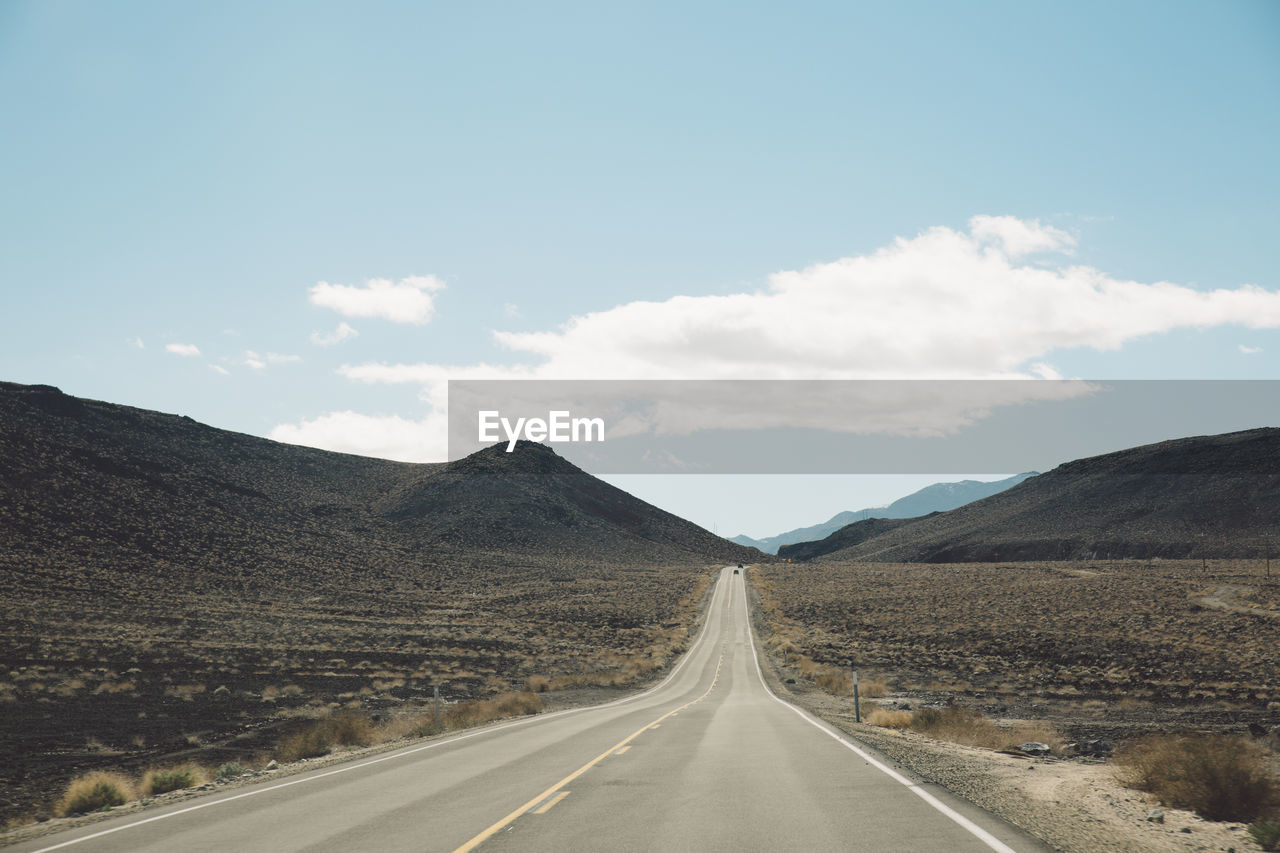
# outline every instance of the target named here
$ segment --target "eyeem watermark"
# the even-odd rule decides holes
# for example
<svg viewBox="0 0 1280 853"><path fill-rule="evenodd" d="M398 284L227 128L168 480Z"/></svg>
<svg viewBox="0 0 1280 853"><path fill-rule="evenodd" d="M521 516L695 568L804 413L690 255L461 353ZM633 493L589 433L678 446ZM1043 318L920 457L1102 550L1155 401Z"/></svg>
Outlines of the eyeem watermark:
<svg viewBox="0 0 1280 853"><path fill-rule="evenodd" d="M556 442L604 441L605 424L603 418L572 417L568 410L550 410L546 420L536 417L515 419L514 423L496 410L480 410L478 414L478 440L483 443L496 442L502 438L498 433L500 427L508 442L506 452L513 452L519 439L537 442L547 441Z"/></svg>

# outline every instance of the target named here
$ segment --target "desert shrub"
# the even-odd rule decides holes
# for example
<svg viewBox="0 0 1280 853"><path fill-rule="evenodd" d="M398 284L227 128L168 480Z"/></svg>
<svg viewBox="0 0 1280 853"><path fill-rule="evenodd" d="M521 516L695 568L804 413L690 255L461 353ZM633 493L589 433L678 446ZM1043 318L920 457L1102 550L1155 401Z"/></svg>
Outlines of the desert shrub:
<svg viewBox="0 0 1280 853"><path fill-rule="evenodd" d="M1280 850L1280 819L1265 821L1258 821L1248 827L1248 833L1263 851L1270 853Z"/></svg>
<svg viewBox="0 0 1280 853"><path fill-rule="evenodd" d="M872 698L881 698L888 694L888 687L885 682L873 679L860 680L859 685L859 693L861 697Z"/></svg>
<svg viewBox="0 0 1280 853"><path fill-rule="evenodd" d="M975 711L956 704L949 704L941 708L931 707L921 708L914 713L910 728L935 738L963 743L973 743L979 740L986 740L994 724Z"/></svg>
<svg viewBox="0 0 1280 853"><path fill-rule="evenodd" d="M542 702L535 693L525 692L503 694L491 700L475 701L459 703L450 708L446 717L446 727L451 729L468 727L482 724L502 717L535 714L542 710Z"/></svg>
<svg viewBox="0 0 1280 853"><path fill-rule="evenodd" d="M441 729L435 725L434 712L429 710L425 712L416 712L397 716L379 728L378 733L378 739L383 742L394 740L405 737L416 738L428 737L440 733Z"/></svg>
<svg viewBox="0 0 1280 853"><path fill-rule="evenodd" d="M529 692L536 693L546 692L550 689L551 683L545 676L539 675L534 675L525 680L525 690Z"/></svg>
<svg viewBox="0 0 1280 853"><path fill-rule="evenodd" d="M406 733L408 736L420 738L433 736L440 733L441 729L436 724L433 716L426 716L415 721L408 729Z"/></svg>
<svg viewBox="0 0 1280 853"><path fill-rule="evenodd" d="M504 715L529 715L539 713L542 709L541 700L533 693L527 692L509 693L501 695L494 700L499 711Z"/></svg>
<svg viewBox="0 0 1280 853"><path fill-rule="evenodd" d="M244 766L235 762L227 762L218 767L214 774L215 781L226 781L237 778L247 772Z"/></svg>
<svg viewBox="0 0 1280 853"><path fill-rule="evenodd" d="M321 756L329 753L334 746L367 746L377 741L373 725L367 716L354 712L343 712L313 722L282 741L278 747L276 755L278 760L287 761Z"/></svg>
<svg viewBox="0 0 1280 853"><path fill-rule="evenodd" d="M814 683L827 692L837 696L848 696L853 694L853 684L851 674L845 670L833 667L822 667L811 676Z"/></svg>
<svg viewBox="0 0 1280 853"><path fill-rule="evenodd" d="M877 708L864 718L871 725L897 729L903 729L910 726L913 718L912 712L903 710L893 710Z"/></svg>
<svg viewBox="0 0 1280 853"><path fill-rule="evenodd" d="M805 656L801 655L795 658L797 669L802 677L812 682L825 691L838 696L845 696L852 695L852 680L851 673L843 668L830 666L818 663Z"/></svg>
<svg viewBox="0 0 1280 853"><path fill-rule="evenodd" d="M1116 753L1117 776L1124 785L1154 794L1165 806L1189 809L1205 819L1223 821L1248 821L1258 818L1280 805L1280 782L1270 773L1265 752L1250 739L1238 736L1172 736L1156 735L1137 740Z"/></svg>
<svg viewBox="0 0 1280 853"><path fill-rule="evenodd" d="M910 728L928 736L957 743L991 749L1004 749L1030 741L1042 742L1055 750L1061 747L1061 737L1053 727L1046 723L1038 722L1007 726L1003 726L975 711L952 703L940 708L921 708L913 714Z"/></svg>
<svg viewBox="0 0 1280 853"><path fill-rule="evenodd" d="M203 784L205 777L202 769L195 764L186 764L180 766L148 771L143 778L142 785L142 793L146 795L155 795Z"/></svg>
<svg viewBox="0 0 1280 853"><path fill-rule="evenodd" d="M61 816L91 812L123 804L135 798L134 786L131 780L119 774L100 771L94 771L73 779L56 808L57 814Z"/></svg>
<svg viewBox="0 0 1280 853"><path fill-rule="evenodd" d="M449 708L445 718L446 729L466 728L484 723L496 718L496 713L489 702L475 701L458 702Z"/></svg>

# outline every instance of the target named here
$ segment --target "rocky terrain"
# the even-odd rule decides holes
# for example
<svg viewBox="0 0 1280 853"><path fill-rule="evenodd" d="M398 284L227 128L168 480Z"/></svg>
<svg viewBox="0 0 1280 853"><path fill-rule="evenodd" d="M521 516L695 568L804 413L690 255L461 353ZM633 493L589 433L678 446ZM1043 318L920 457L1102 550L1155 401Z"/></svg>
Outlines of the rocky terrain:
<svg viewBox="0 0 1280 853"><path fill-rule="evenodd" d="M879 531L840 530L818 543L807 543L802 552L806 559L894 562L976 562L1136 558L1265 558L1280 536L1280 428L1263 428L1227 434L1179 439L1069 462L986 499ZM795 545L779 554L796 558Z"/></svg>
<svg viewBox="0 0 1280 853"><path fill-rule="evenodd" d="M0 822L39 810L75 772L101 767L134 769L189 756L211 764L267 750L293 721L341 707L389 713L421 703L438 687L447 701L487 697L538 676L574 675L587 685L625 685L652 675L681 649L714 566L759 556L590 477L540 445L521 444L514 454L489 449L449 465L413 465L319 451L213 429L190 419L66 396L52 387L2 384L0 392L0 731Z"/></svg>

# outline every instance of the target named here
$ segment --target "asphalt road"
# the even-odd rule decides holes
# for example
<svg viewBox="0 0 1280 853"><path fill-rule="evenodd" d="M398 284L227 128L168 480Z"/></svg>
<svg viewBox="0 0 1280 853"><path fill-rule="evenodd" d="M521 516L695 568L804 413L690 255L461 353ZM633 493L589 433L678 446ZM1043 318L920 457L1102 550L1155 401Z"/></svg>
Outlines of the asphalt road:
<svg viewBox="0 0 1280 853"><path fill-rule="evenodd" d="M118 851L130 853L216 851L494 851L755 851L803 850L930 851L1041 851L1045 847L986 813L896 771L862 747L776 697L763 684L749 627L743 578L726 567L715 588L703 630L671 675L652 690L606 705L525 718L357 761L98 823L10 848L14 851Z"/></svg>

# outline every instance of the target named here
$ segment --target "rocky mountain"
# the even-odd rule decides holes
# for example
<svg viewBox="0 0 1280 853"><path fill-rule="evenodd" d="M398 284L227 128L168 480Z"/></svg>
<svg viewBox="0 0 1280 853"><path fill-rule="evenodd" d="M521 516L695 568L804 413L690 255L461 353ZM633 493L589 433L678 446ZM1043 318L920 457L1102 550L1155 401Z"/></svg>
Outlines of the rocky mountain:
<svg viewBox="0 0 1280 853"><path fill-rule="evenodd" d="M51 386L0 385L0 563L91 569L104 566L147 574L187 575L194 588L235 579L367 576L428 562L430 554L509 552L526 559L544 555L582 562L680 561L739 561L761 556L633 497L581 471L544 446L522 442L514 454L493 447L451 464L407 464L299 447L204 426L188 418L67 396Z"/></svg>
<svg viewBox="0 0 1280 853"><path fill-rule="evenodd" d="M953 509L1011 488L1037 473L1029 472L992 482L969 480L933 484L897 500L885 507L840 512L824 523L796 529L759 540L742 535L732 537L730 541L786 557L780 550L782 546L819 541L850 524L867 519L904 519Z"/></svg>
<svg viewBox="0 0 1280 853"><path fill-rule="evenodd" d="M828 543L831 548L816 544L803 551L809 559L932 562L1127 558L1263 557L1269 547L1280 551L1280 428L1261 428L1227 434L1177 439L1069 462L998 494L948 512L922 517L885 529L853 529Z"/></svg>

